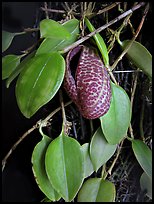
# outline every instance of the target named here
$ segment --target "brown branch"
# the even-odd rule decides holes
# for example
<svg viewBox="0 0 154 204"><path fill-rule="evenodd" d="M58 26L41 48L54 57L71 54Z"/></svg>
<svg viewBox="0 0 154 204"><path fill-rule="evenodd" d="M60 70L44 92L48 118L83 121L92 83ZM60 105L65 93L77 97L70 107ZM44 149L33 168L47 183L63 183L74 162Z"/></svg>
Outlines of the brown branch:
<svg viewBox="0 0 154 204"><path fill-rule="evenodd" d="M137 29L136 34L135 34L130 42L126 47L119 57L118 57L114 63L110 68L111 71L116 67L119 62L120 61L121 61L124 56L127 52L137 37L143 25L144 21L149 9L149 4L147 4L145 8L144 13L142 17L141 21Z"/></svg>
<svg viewBox="0 0 154 204"><path fill-rule="evenodd" d="M62 10L52 9L41 7L40 9L44 11L52 12L57 13L66 13L66 11Z"/></svg>
<svg viewBox="0 0 154 204"><path fill-rule="evenodd" d="M99 15L103 13L108 11L121 3L122 2L116 2L108 6L103 9L98 11L96 14L97 15Z"/></svg>
<svg viewBox="0 0 154 204"><path fill-rule="evenodd" d="M43 127L47 126L48 122L49 121L50 121L54 114L55 114L62 108L60 107L59 107L52 112L43 120L36 121L38 122L31 128L22 135L16 143L15 141L15 143L11 148L2 161L2 171L4 170L6 163L8 159L11 155L12 153L23 140L32 132L36 129L39 128L40 124L43 126L41 127L45 126ZM70 101L68 102L63 106L67 106L72 103L72 101Z"/></svg>
<svg viewBox="0 0 154 204"><path fill-rule="evenodd" d="M106 24L100 27L94 31L82 38L77 41L71 45L67 47L62 51L61 52L61 53L65 53L77 46L87 40L91 37L97 33L98 33L109 27L111 25L117 22L127 16L132 13L136 10L145 5L145 2L142 2L138 4L133 7L131 8L133 9L130 9L117 17Z"/></svg>

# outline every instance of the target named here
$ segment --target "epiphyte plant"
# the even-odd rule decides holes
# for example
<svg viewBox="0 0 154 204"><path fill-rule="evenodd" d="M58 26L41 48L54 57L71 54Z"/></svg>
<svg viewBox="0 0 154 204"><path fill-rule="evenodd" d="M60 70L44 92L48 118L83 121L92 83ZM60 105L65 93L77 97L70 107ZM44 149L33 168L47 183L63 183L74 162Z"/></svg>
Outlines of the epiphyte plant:
<svg viewBox="0 0 154 204"><path fill-rule="evenodd" d="M39 29L41 42L38 49L18 56L14 55L3 56L2 65L2 78L6 80L6 86L9 87L12 81L18 76L15 88L17 103L21 112L26 118L30 118L44 106L54 99L54 96L64 88L67 94L77 107L77 109L84 118L92 120L98 119L100 125L92 135L88 137L88 142L81 145L81 141L77 138L73 138L69 136L68 123L66 119L65 110L62 97L60 97L63 121L61 133L55 138L51 138L43 133L42 127L46 127L50 119L57 111L51 113L46 119L39 121L34 129L39 128L39 132L42 136L42 140L35 146L32 155L33 172L37 183L40 189L49 201L57 201L62 199L69 203L75 199L79 202L113 202L116 198L116 186L114 182L110 181L108 176L111 172L116 161L116 158L109 168L105 168L107 163L115 153L119 154L123 143L126 138L132 143L132 149L137 160L141 166L144 172L144 179L151 179L151 151L144 141L135 139L132 135L129 137L128 129L131 125L132 111L132 106L130 98L127 93L117 82L112 72L114 67L110 65L109 55L106 43L100 34L96 32L93 36L92 46L90 40L88 45L84 43L84 37L80 39L81 30L85 29L81 27L81 23L85 22L85 26L91 33L96 31L88 18L89 16L85 9L83 19L72 18L61 23L51 19L43 19L40 23ZM151 54L139 42L133 41L132 47L128 50L127 55L134 65L151 78L152 68L151 64L152 58ZM14 36L21 34L17 33L10 34L4 31L3 34L3 52L10 46ZM122 41L116 36L119 44L124 51L127 45L130 41ZM89 178L94 172L98 173L99 169L102 170L101 175L94 178ZM148 65L142 62L142 56L148 59ZM137 8L145 5L139 3L137 7L132 7L132 13ZM150 189L144 183L142 177L142 188ZM69 53L64 52L70 46ZM140 54L133 58L135 52ZM76 64L72 67L73 59ZM91 3L90 2L87 11L89 11ZM4 166L6 162L4 158L3 162ZM75 60L76 56L78 61Z"/></svg>

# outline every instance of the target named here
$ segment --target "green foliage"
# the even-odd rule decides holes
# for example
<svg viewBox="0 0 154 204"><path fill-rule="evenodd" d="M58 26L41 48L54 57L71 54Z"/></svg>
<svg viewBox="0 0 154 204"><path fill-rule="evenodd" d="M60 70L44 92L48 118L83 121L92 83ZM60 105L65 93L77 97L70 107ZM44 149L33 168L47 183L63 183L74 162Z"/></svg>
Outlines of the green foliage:
<svg viewBox="0 0 154 204"><path fill-rule="evenodd" d="M140 185L142 190L145 191L146 191L146 195L150 198L152 199L152 178L148 176L145 172L143 172L140 178Z"/></svg>
<svg viewBox="0 0 154 204"><path fill-rule="evenodd" d="M50 54L45 54L34 57L25 64L23 69L19 76L19 77L16 84L16 97L18 105L21 111L25 117L29 118L35 114L37 110L51 100L57 92L62 83L64 77L65 67L65 61L62 56L58 53L52 53Z"/></svg>
<svg viewBox="0 0 154 204"><path fill-rule="evenodd" d="M6 86L8 89L11 83L20 73L26 66L25 65L29 62L27 61L31 61L29 60L34 56L35 52L34 50L33 52L26 56L20 63L20 65L19 63L9 76L7 80L6 81Z"/></svg>
<svg viewBox="0 0 154 204"><path fill-rule="evenodd" d="M48 53L50 53L54 51L59 51L66 47L67 46L71 45L74 41L75 42L78 36L79 32L79 21L76 19L72 19L68 21L61 25L71 34L71 37L69 39L65 39L65 37L61 39L56 39L53 37L49 38L45 38L37 50L36 55Z"/></svg>
<svg viewBox="0 0 154 204"><path fill-rule="evenodd" d="M64 124L60 135L53 140L40 132L42 135L42 139L35 147L31 157L33 173L38 186L46 197L42 202L58 201L62 197L67 202L71 202L77 196L78 202L114 202L116 194L115 185L111 182L102 178L86 178L91 176L94 171L96 172L111 159L115 152L119 143L125 138L131 119L131 107L130 100L125 90L121 87L111 82L112 96L110 107L106 114L99 118L101 125L96 131L88 143L82 145L75 139L70 137L64 133ZM7 89L13 80L18 76L15 90L17 103L22 114L27 118L31 117L43 106L49 102L53 98L60 88L63 82L65 71L65 57L63 49L75 42L80 34L79 26L80 22L76 19L69 20L62 24L50 19L45 19L40 22L40 36L43 40L37 49L29 54L22 60L20 59L25 55L7 55L2 58L2 80L6 79ZM141 189L147 190L147 194L151 199L152 155L151 151L145 143L140 140L132 139L132 148L137 160L144 171L140 179ZM139 68L150 77L152 77L152 57L146 48L139 43L135 41L127 53L128 58ZM109 58L106 45L101 35L98 33L93 36L97 46L101 53L106 67L109 68ZM14 37L21 33L11 33L4 31L2 33L2 51L6 51L11 44ZM86 17L85 22L90 32L95 31L94 27ZM126 40L120 44L123 50L127 46L130 41Z"/></svg>
<svg viewBox="0 0 154 204"><path fill-rule="evenodd" d="M89 147L89 143L86 143L82 145L81 148L83 152L84 160L84 176L85 178L89 176L93 173L94 170L92 162L90 156Z"/></svg>
<svg viewBox="0 0 154 204"><path fill-rule="evenodd" d="M53 186L62 197L63 198L68 202L73 200L73 199L76 195L83 181L84 177L84 169L83 156L80 144L74 139L67 136L62 132L60 136L59 136L51 142L47 149L45 159L46 172L50 181Z"/></svg>
<svg viewBox="0 0 154 204"><path fill-rule="evenodd" d="M22 56L23 55L16 56L18 55L7 55L3 57L2 60L2 80L7 79L12 73L16 68L20 62L20 60Z"/></svg>
<svg viewBox="0 0 154 204"><path fill-rule="evenodd" d="M94 35L94 38L99 49L102 55L104 62L105 66L107 67L109 64L109 58L107 48L105 43L102 37L99 33L98 33ZM95 29L88 19L86 18L85 17L85 22L90 32L93 32Z"/></svg>
<svg viewBox="0 0 154 204"><path fill-rule="evenodd" d="M6 31L2 31L2 52L3 52L8 49L11 44L13 39L16 34L17 33L11 33Z"/></svg>
<svg viewBox="0 0 154 204"><path fill-rule="evenodd" d="M131 46L128 50L126 56L127 54L127 56L137 68L141 69L145 74L151 78L152 78L152 56L148 50L140 43L136 41L134 41ZM126 40L122 42L121 41L121 45L120 43L122 49L125 49L128 44L129 44L131 40Z"/></svg>
<svg viewBox="0 0 154 204"><path fill-rule="evenodd" d="M143 169L147 174L148 176L152 178L152 152L148 146L142 141L137 139L133 139L135 140L132 140L132 148L136 157L136 158Z"/></svg>
<svg viewBox="0 0 154 204"><path fill-rule="evenodd" d="M68 39L72 36L71 35L66 28L59 23L53 20L49 19L45 19L40 22L40 32L41 38L48 38L63 39Z"/></svg>
<svg viewBox="0 0 154 204"><path fill-rule="evenodd" d="M44 135L42 139L35 147L32 154L32 165L34 175L39 188L40 188L43 193L52 201L56 201L60 199L60 195L55 191L48 178L46 173L45 166L45 155L47 148L51 141L51 137L50 139L49 137Z"/></svg>
<svg viewBox="0 0 154 204"><path fill-rule="evenodd" d="M128 128L130 124L131 118L131 111L130 100L127 94L124 89L117 85L111 82L112 94L111 104L109 110L104 116L100 117L101 125L104 135L109 144L117 144L126 136Z"/></svg>
<svg viewBox="0 0 154 204"><path fill-rule="evenodd" d="M97 130L93 136L91 140L90 147L90 155L92 163L93 163L94 169L96 171L111 158L114 153L116 149L117 145L113 145L108 143L105 138L100 126Z"/></svg>
<svg viewBox="0 0 154 204"><path fill-rule="evenodd" d="M79 192L78 197L78 202L114 202L115 198L115 187L113 183L107 180L103 180L102 178L90 178L92 179L88 179L83 185Z"/></svg>

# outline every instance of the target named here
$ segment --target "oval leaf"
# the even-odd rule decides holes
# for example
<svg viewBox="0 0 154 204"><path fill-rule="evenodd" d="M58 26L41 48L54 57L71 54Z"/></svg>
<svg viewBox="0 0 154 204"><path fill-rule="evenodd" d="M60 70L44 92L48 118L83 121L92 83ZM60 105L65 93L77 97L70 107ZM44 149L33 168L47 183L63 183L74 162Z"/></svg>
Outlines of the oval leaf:
<svg viewBox="0 0 154 204"><path fill-rule="evenodd" d="M85 182L79 192L78 197L78 202L113 202L115 199L115 188L114 184L109 181L101 179L102 178L90 178Z"/></svg>
<svg viewBox="0 0 154 204"><path fill-rule="evenodd" d="M152 56L148 50L140 43L136 41L134 41L128 51L126 55L132 62L132 63L140 69L146 74L150 77L152 77ZM126 49L124 48L129 44L131 40L126 40L121 43L122 49Z"/></svg>
<svg viewBox="0 0 154 204"><path fill-rule="evenodd" d="M89 149L89 143L86 143L82 145L81 148L83 153L84 159L84 176L85 178L89 176L93 173L94 170L92 162L90 158Z"/></svg>
<svg viewBox="0 0 154 204"><path fill-rule="evenodd" d="M9 88L10 84L18 75L25 67L25 64L28 63L29 60L34 56L35 52L34 50L32 53L31 53L22 60L18 66L17 64L17 67L15 69L10 75L6 81L6 87Z"/></svg>
<svg viewBox="0 0 154 204"><path fill-rule="evenodd" d="M78 36L79 32L79 21L76 19L72 19L68 21L63 24L62 24L64 28L68 30L68 31L71 35L72 36L68 39L67 40L63 39L46 38L43 41L39 47L36 53L36 55L47 53L50 53L54 51L59 51L75 42Z"/></svg>
<svg viewBox="0 0 154 204"><path fill-rule="evenodd" d="M144 171L140 178L140 185L142 190L145 191L146 191L146 195L150 198L152 199L152 178L150 178Z"/></svg>
<svg viewBox="0 0 154 204"><path fill-rule="evenodd" d="M11 44L13 39L16 34L17 33L11 33L6 31L2 31L2 52L3 52L8 49L8 48Z"/></svg>
<svg viewBox="0 0 154 204"><path fill-rule="evenodd" d="M7 55L3 57L2 60L2 78L3 80L9 77L16 68L20 62L20 60L22 56L21 54L20 56L14 55Z"/></svg>
<svg viewBox="0 0 154 204"><path fill-rule="evenodd" d="M45 156L46 150L51 141L51 138L47 137L48 136L43 136L42 140L36 145L33 151L32 156L32 167L35 178L38 185L42 192L52 201L56 201L60 199L60 195L55 191L50 182L47 176L45 168Z"/></svg>
<svg viewBox="0 0 154 204"><path fill-rule="evenodd" d="M69 39L67 38L71 37L70 33L59 23L53 20L49 19L45 19L41 21L40 24L40 30L41 38L52 38L50 37L57 39Z"/></svg>
<svg viewBox="0 0 154 204"><path fill-rule="evenodd" d="M130 100L127 94L124 89L117 85L111 82L112 95L111 104L109 110L104 116L100 117L101 125L104 135L109 144L118 144L126 135L128 128L130 124L131 118L131 109Z"/></svg>
<svg viewBox="0 0 154 204"><path fill-rule="evenodd" d="M80 144L74 139L67 136L66 136L62 133L61 135L51 142L46 152L45 161L46 171L49 179L53 186L56 190L63 198L66 202L72 201L73 199L76 195L83 181L84 177L84 170L83 155L82 153Z"/></svg>
<svg viewBox="0 0 154 204"><path fill-rule="evenodd" d="M94 169L96 171L111 158L114 153L116 149L117 145L113 145L108 143L106 140L102 131L99 127L93 136L90 145L90 155L92 163L93 163Z"/></svg>
<svg viewBox="0 0 154 204"><path fill-rule="evenodd" d="M142 141L137 139L133 140L132 141L132 148L134 152L136 158L143 169L147 174L148 176L152 177L152 152L148 146Z"/></svg>
<svg viewBox="0 0 154 204"><path fill-rule="evenodd" d="M102 55L105 66L108 66L109 64L109 58L107 48L105 43L102 37L98 32L97 34L96 34L93 36L100 51ZM86 18L85 17L85 22L90 32L93 32L95 29L88 19Z"/></svg>
<svg viewBox="0 0 154 204"><path fill-rule="evenodd" d="M52 99L57 92L62 83L64 77L65 67L65 61L63 57L58 53L53 53L51 54L46 54L37 56L33 58L24 65L23 70L20 74L17 81L16 86L16 96L18 105L21 111L25 117L29 118L35 114L39 108L40 108Z"/></svg>

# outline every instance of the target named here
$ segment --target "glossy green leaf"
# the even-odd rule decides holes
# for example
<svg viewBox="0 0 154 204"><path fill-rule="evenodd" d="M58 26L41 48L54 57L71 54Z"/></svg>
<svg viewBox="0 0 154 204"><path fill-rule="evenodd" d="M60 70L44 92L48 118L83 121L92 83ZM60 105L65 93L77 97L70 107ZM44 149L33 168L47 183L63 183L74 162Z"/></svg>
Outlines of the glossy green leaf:
<svg viewBox="0 0 154 204"><path fill-rule="evenodd" d="M90 178L85 182L79 192L77 200L79 201L77 202L114 202L115 198L115 188L114 184L107 180L103 180L102 178Z"/></svg>
<svg viewBox="0 0 154 204"><path fill-rule="evenodd" d="M16 68L20 62L20 60L22 56L23 55L7 55L3 57L2 60L2 80L3 80L9 77Z"/></svg>
<svg viewBox="0 0 154 204"><path fill-rule="evenodd" d="M145 191L146 191L146 195L150 198L152 199L152 178L150 178L144 171L140 178L140 185L142 190Z"/></svg>
<svg viewBox="0 0 154 204"><path fill-rule="evenodd" d="M54 51L59 51L75 42L78 36L79 32L79 21L76 19L72 19L68 21L63 24L62 24L64 28L68 30L68 31L71 35L71 37L70 38L66 40L67 39L61 39L49 38L45 38L37 50L36 55L47 53L50 53Z"/></svg>
<svg viewBox="0 0 154 204"><path fill-rule="evenodd" d="M104 135L109 144L117 144L126 136L128 128L130 124L131 118L131 109L130 100L127 94L124 89L117 85L111 82L112 95L110 108L109 109L107 113L104 116L100 117L101 125Z"/></svg>
<svg viewBox="0 0 154 204"><path fill-rule="evenodd" d="M45 166L45 155L47 148L51 141L51 137L50 139L49 137L44 135L42 139L35 147L32 154L32 167L35 178L38 185L38 186L45 195L52 201L56 201L60 199L60 195L55 191L48 178L46 173Z"/></svg>
<svg viewBox="0 0 154 204"><path fill-rule="evenodd" d="M134 152L136 158L143 169L147 174L148 176L152 177L152 152L148 146L142 141L138 139L134 139L133 141L132 139L132 148Z"/></svg>
<svg viewBox="0 0 154 204"><path fill-rule="evenodd" d="M140 69L146 74L150 77L152 77L152 56L148 50L140 43L136 41L134 41L128 51L126 55L132 62L134 65ZM124 41L120 43L122 44L120 44L123 50L124 50L126 46L130 43L131 40L126 40Z"/></svg>
<svg viewBox="0 0 154 204"><path fill-rule="evenodd" d="M72 201L73 199L76 195L83 181L84 177L84 169L83 156L80 144L74 139L70 137L66 136L62 133L61 134L61 135L52 141L48 147L46 152L45 161L46 171L49 179L53 186L66 202Z"/></svg>
<svg viewBox="0 0 154 204"><path fill-rule="evenodd" d="M8 49L8 48L11 44L13 39L16 34L17 33L11 33L6 31L2 31L2 52L3 52Z"/></svg>
<svg viewBox="0 0 154 204"><path fill-rule="evenodd" d="M19 74L25 67L25 64L28 63L29 60L34 56L35 52L34 50L32 53L31 53L23 59L20 63L20 65L19 63L13 72L12 72L6 81L6 86L8 89L11 83Z"/></svg>
<svg viewBox="0 0 154 204"><path fill-rule="evenodd" d="M16 97L18 105L21 111L25 117L29 118L35 114L39 108L40 108L52 99L59 89L62 83L64 77L65 69L65 61L63 57L58 53L53 53L51 54L47 54L41 55L34 57L24 65L23 70L20 74L17 81L16 86Z"/></svg>
<svg viewBox="0 0 154 204"><path fill-rule="evenodd" d="M41 21L40 24L40 32L41 38L48 38L63 39L67 39L71 37L70 33L66 30L68 29L64 29L66 28L64 27L59 23L53 20L49 19L45 19Z"/></svg>
<svg viewBox="0 0 154 204"><path fill-rule="evenodd" d="M108 66L109 64L109 58L107 48L105 43L102 37L98 32L97 34L96 34L93 36L100 51L102 55L104 62L105 66ZM95 29L91 23L87 18L85 18L85 22L90 32L93 32Z"/></svg>
<svg viewBox="0 0 154 204"><path fill-rule="evenodd" d="M115 152L117 145L113 145L108 143L105 138L101 128L98 128L96 132L94 134L91 140L90 147L90 155L92 163L93 163L94 169L96 171L104 164L110 159Z"/></svg>
<svg viewBox="0 0 154 204"><path fill-rule="evenodd" d="M89 147L89 143L86 143L82 145L81 148L83 152L84 160L84 176L85 178L91 175L94 171L93 165L91 159L90 158Z"/></svg>

